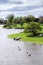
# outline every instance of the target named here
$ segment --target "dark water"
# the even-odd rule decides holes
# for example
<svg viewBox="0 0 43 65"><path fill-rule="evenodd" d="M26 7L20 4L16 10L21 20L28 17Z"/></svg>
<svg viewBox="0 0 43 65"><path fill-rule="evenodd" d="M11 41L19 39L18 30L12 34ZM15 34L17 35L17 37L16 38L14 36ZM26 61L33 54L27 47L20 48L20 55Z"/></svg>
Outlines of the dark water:
<svg viewBox="0 0 43 65"><path fill-rule="evenodd" d="M0 27L0 65L43 65L43 45L36 44L36 45L33 44L29 42L13 41L15 40L7 38L7 36L8 34L21 32L21 30L15 29L17 30L13 29L8 30L10 29L4 29ZM30 54L32 55L30 56L28 56L29 53ZM26 53L28 52L28 54ZM18 47L19 47L19 48L18 49Z"/></svg>

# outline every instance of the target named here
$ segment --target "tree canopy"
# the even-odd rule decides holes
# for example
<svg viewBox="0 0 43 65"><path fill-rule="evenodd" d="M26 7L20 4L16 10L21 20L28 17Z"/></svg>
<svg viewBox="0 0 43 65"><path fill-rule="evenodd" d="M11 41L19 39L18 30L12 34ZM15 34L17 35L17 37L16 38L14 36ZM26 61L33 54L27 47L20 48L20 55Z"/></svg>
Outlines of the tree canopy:
<svg viewBox="0 0 43 65"><path fill-rule="evenodd" d="M34 22L30 22L26 28L25 27L25 31L29 32L29 31L33 33L34 36L40 32L38 31L41 31L42 30L39 24L40 23Z"/></svg>

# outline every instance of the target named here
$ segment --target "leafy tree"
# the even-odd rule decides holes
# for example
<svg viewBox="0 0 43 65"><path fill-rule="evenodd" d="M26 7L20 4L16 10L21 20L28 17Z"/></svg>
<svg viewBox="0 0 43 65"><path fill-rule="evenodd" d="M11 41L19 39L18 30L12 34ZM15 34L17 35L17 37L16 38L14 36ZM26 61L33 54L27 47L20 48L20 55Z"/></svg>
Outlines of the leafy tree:
<svg viewBox="0 0 43 65"><path fill-rule="evenodd" d="M11 15L9 15L5 18L7 18L7 22L6 25L7 23L7 27L8 25L10 29L11 27L11 25L14 17L12 13Z"/></svg>
<svg viewBox="0 0 43 65"><path fill-rule="evenodd" d="M32 22L34 22L35 18L34 16L30 15L28 16L27 17L27 21Z"/></svg>
<svg viewBox="0 0 43 65"><path fill-rule="evenodd" d="M16 28L20 29L21 27L20 23L19 25L18 23L15 28Z"/></svg>
<svg viewBox="0 0 43 65"><path fill-rule="evenodd" d="M28 24L28 25L25 29L26 32L30 32L29 31L33 33L34 36L38 34L40 30L41 31L42 30L39 24L40 23L34 22L30 22L30 24Z"/></svg>
<svg viewBox="0 0 43 65"><path fill-rule="evenodd" d="M35 22L39 22L39 18L35 18L34 21Z"/></svg>
<svg viewBox="0 0 43 65"><path fill-rule="evenodd" d="M28 23L23 23L23 28L26 28L28 25Z"/></svg>
<svg viewBox="0 0 43 65"><path fill-rule="evenodd" d="M11 24L14 17L14 15L12 14L7 16L7 21Z"/></svg>
<svg viewBox="0 0 43 65"><path fill-rule="evenodd" d="M42 23L43 23L43 16L40 16L39 18L39 22Z"/></svg>

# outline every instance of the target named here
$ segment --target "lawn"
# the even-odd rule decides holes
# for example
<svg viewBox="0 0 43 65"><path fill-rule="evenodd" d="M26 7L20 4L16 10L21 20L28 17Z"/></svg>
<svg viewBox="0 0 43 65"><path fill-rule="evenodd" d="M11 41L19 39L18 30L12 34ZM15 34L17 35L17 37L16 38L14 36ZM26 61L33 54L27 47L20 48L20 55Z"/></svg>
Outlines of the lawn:
<svg viewBox="0 0 43 65"><path fill-rule="evenodd" d="M17 33L19 34L13 34L7 36L12 39L13 39L17 37L21 37L21 40L19 41L24 41L37 43L42 44L43 44L43 37L26 37L27 34L25 33Z"/></svg>

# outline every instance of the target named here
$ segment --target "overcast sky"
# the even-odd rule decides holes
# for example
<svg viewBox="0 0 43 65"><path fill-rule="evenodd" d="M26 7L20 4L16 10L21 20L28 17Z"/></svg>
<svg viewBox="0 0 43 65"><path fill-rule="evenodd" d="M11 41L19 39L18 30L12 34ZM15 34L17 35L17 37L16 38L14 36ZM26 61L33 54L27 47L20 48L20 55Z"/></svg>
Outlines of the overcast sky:
<svg viewBox="0 0 43 65"><path fill-rule="evenodd" d="M43 0L0 0L0 17L4 18L8 15L10 14L14 14L16 16L22 16L29 15L33 15L37 17L39 16L43 16Z"/></svg>

